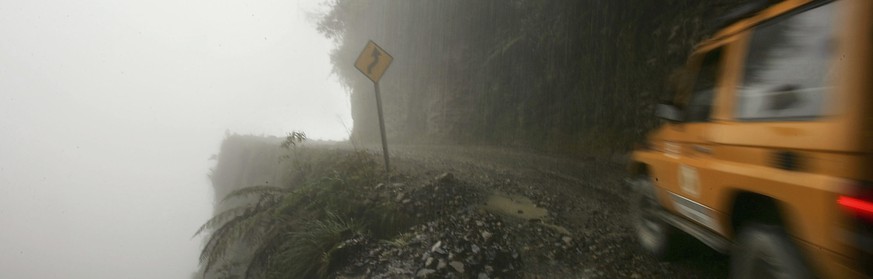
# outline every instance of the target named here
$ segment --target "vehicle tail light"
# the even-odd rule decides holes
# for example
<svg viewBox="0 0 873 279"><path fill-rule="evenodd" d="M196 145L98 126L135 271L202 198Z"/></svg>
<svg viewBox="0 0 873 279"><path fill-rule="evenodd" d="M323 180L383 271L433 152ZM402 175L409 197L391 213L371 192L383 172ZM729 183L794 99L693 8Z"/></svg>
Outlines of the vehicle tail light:
<svg viewBox="0 0 873 279"><path fill-rule="evenodd" d="M857 198L845 196L840 196L837 201L842 207L852 212L858 216L869 220L873 220L873 202Z"/></svg>
<svg viewBox="0 0 873 279"><path fill-rule="evenodd" d="M873 278L873 265L869 264L873 261L873 184L868 181L858 181L854 186L854 193L850 195L842 195L838 196L836 203L845 211L855 217L848 220L842 232L843 243L852 247L849 254L853 257L859 271L868 276Z"/></svg>
<svg viewBox="0 0 873 279"><path fill-rule="evenodd" d="M873 182L865 181L856 181L850 185L852 189L850 193L838 196L837 203L842 208L856 217L869 221L873 221Z"/></svg>

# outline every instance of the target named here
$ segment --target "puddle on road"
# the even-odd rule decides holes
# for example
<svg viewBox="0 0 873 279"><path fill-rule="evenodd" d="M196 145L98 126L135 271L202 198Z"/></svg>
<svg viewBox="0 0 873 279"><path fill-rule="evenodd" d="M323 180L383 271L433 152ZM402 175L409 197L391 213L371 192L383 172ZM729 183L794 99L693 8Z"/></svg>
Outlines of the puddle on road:
<svg viewBox="0 0 873 279"><path fill-rule="evenodd" d="M552 229L561 234L570 235L570 233L566 228L552 224L548 220L548 209L537 207L535 203L526 197L518 195L510 195L499 192L493 192L486 200L484 207L485 210L495 213L511 217L518 218L530 221L535 220L540 220L542 225L548 228Z"/></svg>
<svg viewBox="0 0 873 279"><path fill-rule="evenodd" d="M517 195L509 195L497 192L495 192L486 199L485 209L492 212L524 219L528 220L537 219L541 219L547 216L547 209L537 207L531 200L526 197Z"/></svg>

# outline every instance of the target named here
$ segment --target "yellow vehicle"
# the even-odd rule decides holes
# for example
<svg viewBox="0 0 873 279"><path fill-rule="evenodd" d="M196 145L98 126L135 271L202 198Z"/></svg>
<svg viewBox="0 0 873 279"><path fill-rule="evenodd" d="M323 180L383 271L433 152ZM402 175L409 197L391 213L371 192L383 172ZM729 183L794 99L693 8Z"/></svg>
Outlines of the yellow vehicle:
<svg viewBox="0 0 873 279"><path fill-rule="evenodd" d="M649 135L645 144L633 152L629 168L637 194L632 203L639 243L647 250L658 256L668 256L689 251L677 251L675 237L691 235L716 250L730 254L732 278L863 278L873 276L873 0L812 1L808 0L785 0L746 10L694 50L685 68L687 82L677 85L676 97L671 104L660 104L656 113L667 122Z"/></svg>

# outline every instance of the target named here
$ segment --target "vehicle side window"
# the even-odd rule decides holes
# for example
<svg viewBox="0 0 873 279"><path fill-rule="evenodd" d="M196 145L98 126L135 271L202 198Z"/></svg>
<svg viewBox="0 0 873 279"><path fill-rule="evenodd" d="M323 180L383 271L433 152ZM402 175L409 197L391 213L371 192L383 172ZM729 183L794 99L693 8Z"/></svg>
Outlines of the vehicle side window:
<svg viewBox="0 0 873 279"><path fill-rule="evenodd" d="M721 50L719 49L709 53L706 55L695 80L691 98L687 107L685 120L689 122L708 122L711 115L717 78L721 57Z"/></svg>
<svg viewBox="0 0 873 279"><path fill-rule="evenodd" d="M738 119L746 120L795 119L815 118L824 114L828 81L833 72L829 65L835 50L834 28L835 4L827 4L803 12L779 18L758 27L753 32L745 63L743 83L738 93L738 105L735 112Z"/></svg>

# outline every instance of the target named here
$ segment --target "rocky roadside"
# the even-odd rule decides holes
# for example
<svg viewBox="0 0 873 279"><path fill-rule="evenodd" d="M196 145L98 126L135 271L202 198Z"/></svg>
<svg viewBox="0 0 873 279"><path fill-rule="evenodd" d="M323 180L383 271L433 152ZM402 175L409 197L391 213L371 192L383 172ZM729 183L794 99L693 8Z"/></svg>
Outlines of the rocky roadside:
<svg viewBox="0 0 873 279"><path fill-rule="evenodd" d="M339 277L348 278L518 278L525 275L525 264L564 264L577 261L583 251L565 229L545 222L543 218L525 218L524 206L535 209L533 205L517 203L456 179L452 173L444 173L435 178L432 182L416 188L406 189L406 185L399 183L389 186L396 189L396 200L402 204L402 210L415 215L421 220L430 220L414 226L394 240L366 244L359 256L349 263Z"/></svg>
<svg viewBox="0 0 873 279"><path fill-rule="evenodd" d="M398 156L402 183L378 186L378 191L386 191L401 205L401 209L419 222L391 241L373 241L363 244L359 253L337 274L339 278L726 278L726 259L702 247L689 247L689 257L673 262L661 262L646 255L639 249L630 223L625 199L622 195L621 175L623 171L618 165L575 168L581 171L570 173L557 167L543 171L543 162L509 160L510 164L500 163L485 156L454 156L448 152L421 154L410 152L412 156Z"/></svg>

